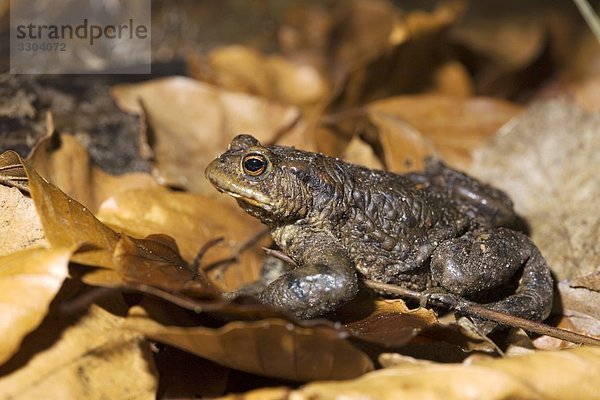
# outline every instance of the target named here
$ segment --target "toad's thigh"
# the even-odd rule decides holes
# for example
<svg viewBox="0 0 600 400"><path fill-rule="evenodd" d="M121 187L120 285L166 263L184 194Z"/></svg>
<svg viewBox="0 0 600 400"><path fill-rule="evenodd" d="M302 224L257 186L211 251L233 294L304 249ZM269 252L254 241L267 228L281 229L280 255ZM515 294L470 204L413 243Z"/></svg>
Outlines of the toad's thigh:
<svg viewBox="0 0 600 400"><path fill-rule="evenodd" d="M521 269L524 263L530 257L530 248L523 243L530 243L523 240L524 235L518 232L503 228L483 229L469 232L460 237L445 241L438 246L432 255L430 266L433 280L450 292L465 296L486 292L496 287L503 285L512 280Z"/></svg>

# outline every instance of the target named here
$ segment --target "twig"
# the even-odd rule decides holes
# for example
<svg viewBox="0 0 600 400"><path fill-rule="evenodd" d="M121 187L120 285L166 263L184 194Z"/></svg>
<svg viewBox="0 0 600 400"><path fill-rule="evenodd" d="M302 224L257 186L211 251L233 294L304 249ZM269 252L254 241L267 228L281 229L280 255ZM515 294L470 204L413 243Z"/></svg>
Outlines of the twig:
<svg viewBox="0 0 600 400"><path fill-rule="evenodd" d="M225 239L222 237L218 237L207 242L202 246L196 255L190 267L196 277L203 273L200 268L200 264L202 259L208 250L219 243Z"/></svg>
<svg viewBox="0 0 600 400"><path fill-rule="evenodd" d="M600 346L600 338L581 334L564 329L552 327L541 323L535 322L489 309L482 305L466 301L460 302L432 299L432 303L446 307L453 308L463 314L476 317L514 327L521 328L527 331L549 336L570 342ZM418 300L422 300L423 294L419 292L399 287L399 286L381 283L369 280L364 280L365 284L372 289L385 292L391 294Z"/></svg>
<svg viewBox="0 0 600 400"><path fill-rule="evenodd" d="M600 43L600 21L594 10L591 6L587 0L573 0L578 9L593 33L596 37Z"/></svg>
<svg viewBox="0 0 600 400"><path fill-rule="evenodd" d="M217 268L221 268L226 269L222 266L225 264L235 262L238 258L240 254L260 240L264 236L269 233L269 228L264 225L261 229L256 232L238 247L237 251L235 256L225 259L219 260L212 264L208 265L203 268L204 271L207 272L211 271Z"/></svg>
<svg viewBox="0 0 600 400"><path fill-rule="evenodd" d="M272 249L267 248L263 247L263 251L268 255L281 260L282 261L295 267L297 264L288 256L284 253L278 250Z"/></svg>
<svg viewBox="0 0 600 400"><path fill-rule="evenodd" d="M351 119L361 117L367 114L367 109L361 107L351 109L342 111L337 113L329 114L325 115L320 118L319 122L325 125L331 125L347 119Z"/></svg>

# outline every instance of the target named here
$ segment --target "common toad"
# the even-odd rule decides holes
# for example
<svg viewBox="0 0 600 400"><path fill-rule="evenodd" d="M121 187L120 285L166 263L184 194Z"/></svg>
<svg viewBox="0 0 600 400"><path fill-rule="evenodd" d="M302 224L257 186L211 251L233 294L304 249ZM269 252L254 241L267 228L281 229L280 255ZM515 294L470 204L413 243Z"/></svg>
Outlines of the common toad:
<svg viewBox="0 0 600 400"><path fill-rule="evenodd" d="M334 310L354 297L358 292L357 273L369 279L421 291L441 291L484 304L489 308L539 322L549 315L552 302L552 279L545 260L530 239L520 232L507 228L516 217L511 201L505 193L438 162L429 162L424 172L403 175L369 169L323 155L281 146L263 146L250 135L238 135L230 144L228 150L207 167L206 176L217 189L234 197L244 210L267 225L276 244L300 266L271 281L257 296L264 303L290 311L300 318L311 318Z"/></svg>

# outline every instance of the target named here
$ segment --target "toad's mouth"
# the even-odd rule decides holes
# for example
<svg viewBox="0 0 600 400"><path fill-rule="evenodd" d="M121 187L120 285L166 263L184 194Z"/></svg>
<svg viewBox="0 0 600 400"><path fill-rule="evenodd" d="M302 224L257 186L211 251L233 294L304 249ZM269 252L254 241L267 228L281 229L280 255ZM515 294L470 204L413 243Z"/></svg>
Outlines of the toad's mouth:
<svg viewBox="0 0 600 400"><path fill-rule="evenodd" d="M272 209L272 206L268 198L262 194L251 191L232 183L226 186L224 185L217 184L211 181L211 182L219 192L229 195L237 200L255 207L257 207L268 211Z"/></svg>

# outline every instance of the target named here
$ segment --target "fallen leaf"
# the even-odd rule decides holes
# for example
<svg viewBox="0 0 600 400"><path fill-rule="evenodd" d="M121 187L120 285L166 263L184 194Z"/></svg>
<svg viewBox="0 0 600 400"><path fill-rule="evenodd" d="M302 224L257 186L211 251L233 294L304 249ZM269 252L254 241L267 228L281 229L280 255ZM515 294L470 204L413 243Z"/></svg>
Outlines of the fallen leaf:
<svg viewBox="0 0 600 400"><path fill-rule="evenodd" d="M44 138L33 150L27 159L30 166L45 179L59 188L69 196L81 203L93 212L97 211L100 204L107 198L123 190L137 188L159 186L154 178L148 174L142 173L132 173L119 176L109 175L93 164L87 151L72 135L64 134L53 134L49 137Z"/></svg>
<svg viewBox="0 0 600 400"><path fill-rule="evenodd" d="M56 316L51 316L23 342L24 349L0 369L0 399L78 399L156 399L157 378L151 361L152 357L149 347L139 334L122 328L123 318L116 316L96 305L92 305L87 314L80 318L62 319ZM124 312L124 306L120 306L120 312Z"/></svg>
<svg viewBox="0 0 600 400"><path fill-rule="evenodd" d="M395 172L402 172L422 168L424 157L431 155L437 155L454 167L464 168L470 165L472 152L480 146L503 125L520 112L520 107L504 101L487 98L478 98L460 99L453 97L438 95L417 95L415 96L398 96L376 102L367 106L367 117L374 127L382 145L385 162L388 169Z"/></svg>
<svg viewBox="0 0 600 400"><path fill-rule="evenodd" d="M342 19L336 50L333 63L335 74L344 77L343 89L333 105L338 109L349 109L388 96L401 93L411 93L430 88L438 66L444 64L444 59L440 55L448 27L456 21L463 11L465 3L461 1L453 1L439 2L431 12L416 10L402 13L389 1L372 1L370 2L351 2L350 12Z"/></svg>
<svg viewBox="0 0 600 400"><path fill-rule="evenodd" d="M86 284L108 287L128 288L157 295L165 293L173 295L190 296L195 299L214 300L219 300L219 292L208 279L202 271L192 271L191 267L182 259L176 244L171 237L164 235L151 235L144 239L136 239L122 234L114 250L114 269L98 269L87 273L81 278ZM161 289L156 293L152 288Z"/></svg>
<svg viewBox="0 0 600 400"><path fill-rule="evenodd" d="M300 106L310 106L322 101L328 96L330 90L327 83L317 70L310 65L298 63L278 55L266 56L251 48L239 45L234 45L217 48L208 55L208 64L211 70L195 76L196 78L226 89L260 96L283 103Z"/></svg>
<svg viewBox="0 0 600 400"><path fill-rule="evenodd" d="M32 248L0 257L0 291L1 295L0 304L0 334L3 338L0 344L0 365L17 351L24 336L36 328L45 316L50 303L62 285L63 281L67 276L67 267L72 250L63 248L50 249L38 248Z"/></svg>
<svg viewBox="0 0 600 400"><path fill-rule="evenodd" d="M600 270L593 273L585 276L577 277L571 279L569 283L571 287L581 287L598 292L600 292Z"/></svg>
<svg viewBox="0 0 600 400"><path fill-rule="evenodd" d="M68 196L55 186L47 182L25 164L22 165L28 177L29 189L44 230L45 237L52 248L76 248L85 244L70 260L88 265L113 268L112 253L119 238L118 234L97 220L93 214L83 206Z"/></svg>
<svg viewBox="0 0 600 400"><path fill-rule="evenodd" d="M453 27L450 33L457 44L471 52L470 70L476 69L474 84L477 93L490 96L506 98L518 98L532 89L545 84L551 77L555 62L551 55L555 50L557 43L548 43L551 36L542 10L534 16L503 3L496 6L477 10L477 6L472 6L472 13L466 13L466 17ZM470 18L470 14L477 17Z"/></svg>
<svg viewBox="0 0 600 400"><path fill-rule="evenodd" d="M44 247L48 245L46 241L40 219L37 213L32 199L24 194L17 188L0 185L0 255L5 255L31 247Z"/></svg>
<svg viewBox="0 0 600 400"><path fill-rule="evenodd" d="M224 237L223 241L210 248L202 259L202 266L209 266L225 260L236 260L239 255L239 262L220 270L216 269L210 273L211 280L224 290L234 290L243 284L257 280L262 263L262 252L257 247L262 243L257 243L249 249L245 249L249 241L256 237L261 228L260 222L244 213L234 202L227 198L215 199L206 196L169 191L163 188L134 190L121 193L105 202L100 208L98 216L103 222L133 236L142 237L156 233L166 234L174 238L183 258L189 263L193 261L201 245L219 237Z"/></svg>
<svg viewBox="0 0 600 400"><path fill-rule="evenodd" d="M400 347L410 342L423 329L436 323L437 319L434 311L421 308L410 310L403 300L376 300L363 294L358 296L355 300L335 312L335 320L340 321L349 332L357 339L387 347Z"/></svg>
<svg viewBox="0 0 600 400"><path fill-rule="evenodd" d="M587 275L595 272L600 264L600 218L600 201L600 187L597 176L600 159L600 116L587 114L563 98L531 106L528 111L505 127L485 146L475 152L475 159L472 170L476 176L504 190L513 198L516 210L529 222L532 239L541 250L558 280Z"/></svg>
<svg viewBox="0 0 600 400"><path fill-rule="evenodd" d="M329 327L300 327L284 320L268 319L252 322L231 322L219 328L167 326L149 318L142 308L136 306L131 309L128 319L127 327L150 338L179 348L228 367L266 376L303 381L318 379L346 379L358 376L373 369L373 364L367 356L341 337L342 333L336 331Z"/></svg>
<svg viewBox="0 0 600 400"><path fill-rule="evenodd" d="M519 12L505 6L501 5L490 11L472 15L477 17L472 19L468 13L452 30L452 35L456 40L472 50L482 53L493 59L496 64L501 67L522 68L533 61L544 45L546 33L543 20L539 18L530 18L530 15L524 14L519 15Z"/></svg>
<svg viewBox="0 0 600 400"><path fill-rule="evenodd" d="M173 77L136 84L116 86L113 90L113 94L122 109L139 115L143 113L151 131L149 142L154 151L156 172L163 183L196 192L214 195L216 191L206 180L203 172L209 162L224 151L235 135L242 133L251 133L264 143L272 141L282 132L290 128L299 119L299 110L295 107L281 105L252 96L228 91L187 78Z"/></svg>
<svg viewBox="0 0 600 400"><path fill-rule="evenodd" d="M562 309L561 312L565 317L568 317L569 321L573 327L581 332L596 336L600 336L600 293L592 290L580 287L574 287L570 286L568 281L563 281L558 284Z"/></svg>
<svg viewBox="0 0 600 400"><path fill-rule="evenodd" d="M471 398L485 400L516 398L548 399L561 398L595 399L599 390L597 377L600 372L600 349L592 347L582 347L576 349L551 352L536 352L535 354L499 359L484 360L470 365L448 364L415 365L392 368L371 372L355 380L340 382L319 382L309 384L287 394L291 399L330 399L349 398L372 399L423 398L432 399L458 399ZM241 399L251 398L260 394L259 390Z"/></svg>
<svg viewBox="0 0 600 400"><path fill-rule="evenodd" d="M364 166L371 169L383 170L384 166L374 152L371 146L362 140L357 134L347 146L341 158L348 162Z"/></svg>

